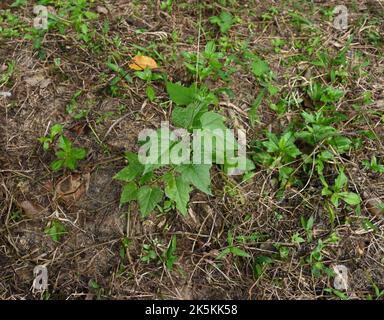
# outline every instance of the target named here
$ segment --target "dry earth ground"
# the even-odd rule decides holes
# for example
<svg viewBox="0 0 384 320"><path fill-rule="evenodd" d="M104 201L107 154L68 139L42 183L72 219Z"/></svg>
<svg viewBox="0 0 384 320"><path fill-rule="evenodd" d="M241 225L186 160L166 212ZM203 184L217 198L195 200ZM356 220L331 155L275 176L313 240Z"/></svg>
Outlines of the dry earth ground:
<svg viewBox="0 0 384 320"><path fill-rule="evenodd" d="M2 76L14 65L8 79L0 82L0 91L11 92L12 96L0 98L0 299L165 299L299 299L378 298L375 289L384 290L384 264L383 211L374 204L380 203L384 193L383 174L363 167L362 161L376 156L380 164L384 158L383 137L384 105L383 22L384 6L382 1L345 1L349 11L349 28L345 31L336 30L323 10L331 10L338 2L329 1L174 1L170 10L160 7L160 1L89 1L88 10L97 13L98 17L87 22L91 40L85 41L75 26L68 25L64 34L53 28L44 33L38 46L35 39L25 39L34 18L32 1L17 7L9 7L13 0L0 3L0 68ZM361 196L360 212L344 203L334 209L336 217L332 226L319 177L301 172L302 162L294 160L301 183L285 185L282 198L277 170L257 164L252 178L244 182L238 177L227 177L217 168L212 169L212 197L195 190L191 196L189 213L185 218L174 210L164 214L157 211L145 219L141 219L135 204L127 216L127 206L119 207L121 184L111 178L126 165L124 151L138 151L137 133L144 128L158 128L161 121L170 120L172 109L163 81L153 82L157 99L150 101L146 94L146 83L127 68L130 60L139 52L154 58L170 81L192 84L196 78L186 70L182 53L203 50L207 41L214 39L223 53L236 57L228 67L229 80L207 78L204 82L211 90L227 87L233 94L218 93L220 104L213 108L226 116L228 126L246 128L249 154L254 152L254 141L265 140L265 129L280 134L303 112L315 109L305 94L310 79L329 85L328 69L313 65L317 52L326 50L334 58L354 34L347 55L346 76L333 85L344 91L343 99L335 104L336 111L345 115L345 119L335 124L336 129L355 143L349 151L336 157L325 170L325 175L331 184L337 176L337 168L342 164L349 180L347 189ZM293 103L279 114L265 101L259 106L257 124L251 127L247 113L261 88L244 59L244 44L268 63L275 76L274 85L291 97L302 98L297 104ZM87 149L87 157L73 173L68 170L53 172L48 165L55 159L54 150L44 151L38 139L48 133L50 126L61 123L68 137L77 146ZM316 276L308 259L318 246L320 238L327 244L321 250L321 263L328 268L341 264L348 268L349 289L344 293L329 291L333 286L333 277L324 272ZM144 243L162 256L174 234L177 239L175 267L170 272L161 261L142 262ZM132 84L123 80L118 83L118 94L112 94L109 86L116 74L105 65L110 56L134 78ZM49 292L41 293L31 291L34 266L45 264L49 274ZM224 36L207 19L228 10L238 21ZM237 246L249 254L250 258L228 255L219 261L215 258L226 245L229 230L233 235ZM65 225L66 233L57 243L44 231L53 220ZM291 12L300 13L317 28L314 32L294 22ZM312 230L313 239L309 241L300 219L314 218ZM48 10L54 15L60 10L60 1L47 1ZM87 111L78 116L67 112L68 104ZM299 244L291 239L295 234L305 240ZM273 44L272 39L283 39L283 44ZM326 242L331 235L338 237L335 242ZM303 151L307 146L298 142L297 146ZM19 19L15 22L6 14L12 14ZM372 31L382 37L377 42Z"/></svg>

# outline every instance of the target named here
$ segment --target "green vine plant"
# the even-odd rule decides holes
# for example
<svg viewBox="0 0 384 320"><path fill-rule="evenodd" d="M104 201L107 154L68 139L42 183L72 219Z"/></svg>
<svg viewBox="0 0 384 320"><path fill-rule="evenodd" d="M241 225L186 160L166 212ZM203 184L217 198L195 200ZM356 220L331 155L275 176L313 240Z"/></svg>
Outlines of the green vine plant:
<svg viewBox="0 0 384 320"><path fill-rule="evenodd" d="M164 203L167 207L170 200L173 207L183 215L187 214L191 191L196 189L208 195L212 195L210 170L215 163L220 166L225 173L229 173L239 165L234 160L234 153L240 149L237 141L232 145L219 140L222 138L215 134L217 129L222 130L231 135L231 131L226 127L224 116L209 110L209 106L217 104L216 96L204 88L199 88L194 85L187 87L177 83L167 82L167 91L172 102L176 104L171 115L171 122L174 127L185 129L190 135L198 129L204 140L209 138L224 147L223 152L213 152L211 164L201 160L202 163L188 162L162 164L160 160L153 164L143 164L139 159L139 154L128 152L124 155L129 164L115 175L114 179L118 180L124 183L119 204L123 205L137 201L142 218L148 217L157 206L162 211L160 204L164 197L168 199ZM170 142L168 152L177 154L183 142L177 139ZM246 159L243 173L248 173L254 169L253 162ZM200 149L202 158L205 152L204 147ZM150 142L146 142L148 148L154 147ZM155 139L161 139L160 133Z"/></svg>

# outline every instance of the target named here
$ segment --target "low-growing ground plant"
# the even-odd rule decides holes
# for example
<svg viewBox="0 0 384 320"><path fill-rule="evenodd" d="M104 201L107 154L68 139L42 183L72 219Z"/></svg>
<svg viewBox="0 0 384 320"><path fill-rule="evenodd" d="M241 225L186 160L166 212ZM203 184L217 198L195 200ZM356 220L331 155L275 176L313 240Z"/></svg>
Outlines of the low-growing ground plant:
<svg viewBox="0 0 384 320"><path fill-rule="evenodd" d="M177 209L181 214L186 215L188 206L190 192L195 188L211 196L211 183L210 170L213 164L195 163L163 165L160 160L161 152L176 153L182 142L175 140L169 143L168 150L161 150L157 163L146 165L140 163L138 155L128 151L125 155L129 165L116 174L114 178L125 183L121 196L120 203L125 204L135 200L138 202L142 217L147 217L163 199L164 195L175 204ZM202 137L209 140L216 139L217 143L227 147L226 141L220 141L221 137L214 133L216 129L229 132L224 123L224 117L217 113L209 111L209 106L216 101L216 97L203 88L199 88L195 86L185 87L179 84L167 82L167 90L172 102L176 104L172 114L172 124L179 128L183 128L190 132L197 129L201 130ZM236 150L239 146L233 145L223 151L224 159L218 159L218 154L209 155L220 161L222 169L228 172L234 164L228 152ZM158 130L159 134L156 138L160 142L163 134ZM252 170L253 166L248 163L248 170ZM200 159L204 159L203 152ZM161 175L157 174L161 168Z"/></svg>
<svg viewBox="0 0 384 320"><path fill-rule="evenodd" d="M82 160L86 157L87 153L85 149L73 147L72 142L65 136L61 135L58 140L58 144L57 145L59 150L55 154L57 158L56 160L52 162L50 166L53 171L57 171L63 168L66 168L73 171L77 168L78 160Z"/></svg>
<svg viewBox="0 0 384 320"><path fill-rule="evenodd" d="M51 239L55 242L59 242L63 236L67 233L67 229L65 225L61 222L58 220L51 220L45 229L44 231L47 235L51 237Z"/></svg>

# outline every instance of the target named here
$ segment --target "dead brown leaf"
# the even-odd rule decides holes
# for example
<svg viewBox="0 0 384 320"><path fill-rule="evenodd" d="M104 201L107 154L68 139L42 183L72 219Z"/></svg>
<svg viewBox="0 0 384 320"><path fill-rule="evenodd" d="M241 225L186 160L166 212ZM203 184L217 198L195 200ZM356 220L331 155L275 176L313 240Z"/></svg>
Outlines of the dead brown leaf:
<svg viewBox="0 0 384 320"><path fill-rule="evenodd" d="M146 56L142 56L138 55L139 56L135 56L132 61L132 64L129 65L129 68L133 70L140 71L145 69L148 68L152 70L152 69L156 69L159 67L158 66L155 60L150 57Z"/></svg>
<svg viewBox="0 0 384 320"><path fill-rule="evenodd" d="M366 201L366 209L372 214L378 217L384 217L384 210L379 207L379 206L382 202L377 198L371 198Z"/></svg>
<svg viewBox="0 0 384 320"><path fill-rule="evenodd" d="M79 200L84 194L87 190L89 185L90 174L88 173L83 175L79 174L75 174L65 177L59 181L55 188L56 194L58 198L63 200L66 202L75 202Z"/></svg>
<svg viewBox="0 0 384 320"><path fill-rule="evenodd" d="M101 14L107 15L108 13L108 9L102 6L97 6L96 9L97 12Z"/></svg>
<svg viewBox="0 0 384 320"><path fill-rule="evenodd" d="M44 208L30 201L27 200L20 202L19 206L27 217L32 219L38 217L44 210Z"/></svg>

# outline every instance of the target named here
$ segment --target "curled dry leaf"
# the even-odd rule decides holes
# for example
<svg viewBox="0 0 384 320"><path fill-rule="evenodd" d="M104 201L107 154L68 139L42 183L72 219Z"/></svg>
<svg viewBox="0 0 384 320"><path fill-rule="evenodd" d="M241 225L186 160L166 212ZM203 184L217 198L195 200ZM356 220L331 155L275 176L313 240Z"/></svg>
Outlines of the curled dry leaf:
<svg viewBox="0 0 384 320"><path fill-rule="evenodd" d="M62 179L56 186L55 190L58 198L63 200L66 202L75 202L79 200L84 194L87 190L89 185L90 175L89 173L83 175L77 174L70 175Z"/></svg>
<svg viewBox="0 0 384 320"><path fill-rule="evenodd" d="M365 207L369 213L380 218L384 217L384 211L381 206L382 200L374 194L371 194L367 192L363 192L363 197L365 201Z"/></svg>
<svg viewBox="0 0 384 320"><path fill-rule="evenodd" d="M108 13L108 12L107 8L106 8L102 6L97 6L96 9L97 12L101 14L107 15Z"/></svg>
<svg viewBox="0 0 384 320"><path fill-rule="evenodd" d="M19 207L23 210L24 214L29 218L35 218L39 216L44 210L44 208L30 201L26 200L19 203Z"/></svg>
<svg viewBox="0 0 384 320"><path fill-rule="evenodd" d="M57 11L55 7L51 6L47 6L48 13L52 14L53 15L57 15Z"/></svg>
<svg viewBox="0 0 384 320"><path fill-rule="evenodd" d="M51 181L45 181L44 183L43 181L42 188L43 192L48 191L46 192L51 192L53 190L52 183Z"/></svg>
<svg viewBox="0 0 384 320"><path fill-rule="evenodd" d="M365 205L367 210L372 214L378 217L383 217L384 215L384 211L380 206L380 204L383 202L379 200L381 199L375 198L371 198L366 200L366 204Z"/></svg>
<svg viewBox="0 0 384 320"><path fill-rule="evenodd" d="M213 249L209 251L206 255L211 257L216 258L220 253L220 251L216 249Z"/></svg>
<svg viewBox="0 0 384 320"><path fill-rule="evenodd" d="M132 59L132 63L129 66L129 68L133 70L140 71L145 69L148 68L152 70L152 69L156 69L159 67L158 66L155 60L150 57L137 55Z"/></svg>
<svg viewBox="0 0 384 320"><path fill-rule="evenodd" d="M69 128L70 131L75 133L78 136L82 135L88 132L89 131L89 127L87 122L83 121L80 121L73 125Z"/></svg>

